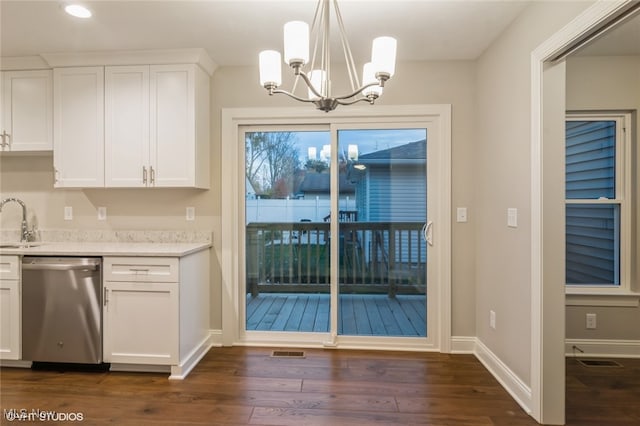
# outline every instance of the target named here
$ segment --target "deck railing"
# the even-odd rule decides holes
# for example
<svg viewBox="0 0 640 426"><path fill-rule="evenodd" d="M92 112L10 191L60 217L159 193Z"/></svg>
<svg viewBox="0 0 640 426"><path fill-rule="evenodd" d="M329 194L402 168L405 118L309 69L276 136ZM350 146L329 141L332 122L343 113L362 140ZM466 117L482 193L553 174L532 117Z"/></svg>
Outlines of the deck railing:
<svg viewBox="0 0 640 426"><path fill-rule="evenodd" d="M421 233L423 222L339 222L339 268L338 281L341 293L394 294L424 294L426 286L426 246ZM275 223L249 223L246 228L246 266L247 288L254 296L261 292L328 292L330 280L330 224L322 222L297 222L289 223L279 222Z"/></svg>

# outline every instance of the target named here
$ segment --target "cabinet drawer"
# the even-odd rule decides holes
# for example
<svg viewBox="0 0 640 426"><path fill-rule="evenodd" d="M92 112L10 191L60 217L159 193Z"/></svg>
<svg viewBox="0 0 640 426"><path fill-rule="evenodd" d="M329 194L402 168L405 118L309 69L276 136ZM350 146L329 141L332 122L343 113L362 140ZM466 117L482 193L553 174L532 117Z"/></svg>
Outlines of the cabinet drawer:
<svg viewBox="0 0 640 426"><path fill-rule="evenodd" d="M179 258L155 257L151 258L135 257L105 257L103 262L104 270L104 281L163 282L178 282L179 276Z"/></svg>
<svg viewBox="0 0 640 426"><path fill-rule="evenodd" d="M0 279L19 279L20 275L20 264L18 256L14 256L0 255Z"/></svg>

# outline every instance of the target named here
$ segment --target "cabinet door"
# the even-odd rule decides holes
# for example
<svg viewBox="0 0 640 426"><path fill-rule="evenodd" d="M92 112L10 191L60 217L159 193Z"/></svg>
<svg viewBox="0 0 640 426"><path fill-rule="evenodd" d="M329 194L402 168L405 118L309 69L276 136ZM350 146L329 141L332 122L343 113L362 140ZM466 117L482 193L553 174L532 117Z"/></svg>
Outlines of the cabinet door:
<svg viewBox="0 0 640 426"><path fill-rule="evenodd" d="M77 68L54 68L54 149L55 187L104 187L104 67L79 67Z"/></svg>
<svg viewBox="0 0 640 426"><path fill-rule="evenodd" d="M145 283L123 282L105 282L106 300L103 310L104 320L104 362L162 365L178 364L179 355L178 336L179 308L178 283Z"/></svg>
<svg viewBox="0 0 640 426"><path fill-rule="evenodd" d="M16 360L20 359L21 337L21 330L20 326L21 314L21 305L19 287L19 280L12 280L0 279L0 359L7 359Z"/></svg>
<svg viewBox="0 0 640 426"><path fill-rule="evenodd" d="M51 151L53 147L52 112L52 72L48 70L36 70L34 71L7 71L2 73L2 127L0 131L4 135L2 151Z"/></svg>
<svg viewBox="0 0 640 426"><path fill-rule="evenodd" d="M115 66L105 68L105 187L142 187L147 186L150 177L149 164L149 66Z"/></svg>
<svg viewBox="0 0 640 426"><path fill-rule="evenodd" d="M159 65L150 67L150 74L151 90L150 94L151 114L150 118L151 148L152 185L159 187L177 187L194 186L195 182L195 65Z"/></svg>

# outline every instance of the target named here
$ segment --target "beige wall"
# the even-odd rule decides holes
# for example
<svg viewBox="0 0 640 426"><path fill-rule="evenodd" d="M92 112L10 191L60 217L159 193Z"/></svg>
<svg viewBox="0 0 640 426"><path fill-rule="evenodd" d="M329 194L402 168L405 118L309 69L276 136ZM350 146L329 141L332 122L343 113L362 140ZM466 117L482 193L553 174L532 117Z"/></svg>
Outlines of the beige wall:
<svg viewBox="0 0 640 426"><path fill-rule="evenodd" d="M585 9L591 3L573 2L533 2L484 54L478 59L477 88L477 128L475 173L476 201L478 220L476 232L476 329L478 338L526 384L531 385L531 352L540 348L531 348L531 236L530 211L531 159L530 134L531 52L554 33ZM509 207L518 209L518 228L507 228L507 211ZM489 328L489 313L492 309L496 314L496 329Z"/></svg>
<svg viewBox="0 0 640 426"><path fill-rule="evenodd" d="M223 67L216 71L211 80L211 127L212 131L211 168L211 190L173 189L105 189L65 190L52 188L53 174L52 157L0 157L0 197L16 195L27 203L31 222L36 221L40 229L179 229L212 230L214 234L214 249L212 253L212 292L211 329L222 328L221 309L221 277L219 263L221 248L221 190L224 180L220 173L221 158L220 121L221 108L295 106L312 108L282 96L269 97L258 83L257 67ZM475 63L470 61L399 63L395 78L388 83L385 94L378 103L386 105L401 104L452 104L452 155L453 207L464 206L469 209L469 223L453 224L453 280L452 284L453 302L452 330L454 335L475 336L475 265L474 261L475 235L474 179L475 113ZM0 216L0 228L17 229L20 221L19 208L8 205ZM185 209L188 205L196 207L196 221L190 222L185 221ZM107 207L108 221L97 221L97 209L100 205ZM73 206L74 221L63 221L64 206ZM337 86L336 92L343 90Z"/></svg>
<svg viewBox="0 0 640 426"><path fill-rule="evenodd" d="M640 56L608 56L606 57L570 57L567 61L567 110L615 110L636 111L640 110ZM640 307L608 307L566 306L566 337L572 339L605 339L640 340ZM636 267L632 277L632 287L636 290L640 289L640 280L637 267L640 263L640 254L637 243L640 239L640 229L637 225L640 221L640 210L638 206L638 190L640 182L637 172L640 161L640 142L637 129L632 144L635 148L635 159L632 193L636 219L636 224L632 234L636 236L633 242L634 250L631 259L631 264ZM597 330L587 330L585 326L586 313L597 313Z"/></svg>
<svg viewBox="0 0 640 426"><path fill-rule="evenodd" d="M473 250L474 245L473 164L474 137L475 65L470 61L452 61L448 62L398 63L394 78L388 83L384 94L376 104L384 105L427 104L452 104L452 173L453 189L452 200L453 206L465 206L469 208L469 223L453 224L452 261L453 266L452 289L452 335L475 336L475 277ZM220 156L220 108L245 107L290 107L313 108L308 105L302 105L284 96L268 96L266 92L258 83L258 67L228 67L217 70L212 79L212 110L215 126L212 151L215 163ZM347 92L345 87L334 88L336 93ZM216 198L220 197L220 186L211 190L216 192ZM339 69L332 71L333 75L341 75ZM289 88L291 83L286 81L282 87ZM221 212L217 209L215 215L219 218ZM224 141L224 143L236 143L236 141ZM216 247L220 255L220 244Z"/></svg>

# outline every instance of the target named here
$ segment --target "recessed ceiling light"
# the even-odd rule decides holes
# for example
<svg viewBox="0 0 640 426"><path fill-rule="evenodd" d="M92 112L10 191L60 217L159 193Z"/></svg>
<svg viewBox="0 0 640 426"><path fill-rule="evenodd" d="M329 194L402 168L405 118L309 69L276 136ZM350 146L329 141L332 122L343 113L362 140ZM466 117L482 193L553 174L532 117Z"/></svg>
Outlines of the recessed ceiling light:
<svg viewBox="0 0 640 426"><path fill-rule="evenodd" d="M64 7L65 12L75 17L82 18L90 18L92 15L91 11L85 7L81 5L77 4L71 4Z"/></svg>

